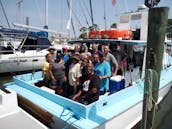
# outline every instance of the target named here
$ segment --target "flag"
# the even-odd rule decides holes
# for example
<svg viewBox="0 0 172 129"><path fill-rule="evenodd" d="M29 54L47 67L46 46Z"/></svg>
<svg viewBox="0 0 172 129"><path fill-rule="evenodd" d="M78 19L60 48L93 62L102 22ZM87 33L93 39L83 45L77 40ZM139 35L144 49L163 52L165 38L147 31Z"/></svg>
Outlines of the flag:
<svg viewBox="0 0 172 129"><path fill-rule="evenodd" d="M114 6L116 4L116 0L112 0L112 5Z"/></svg>

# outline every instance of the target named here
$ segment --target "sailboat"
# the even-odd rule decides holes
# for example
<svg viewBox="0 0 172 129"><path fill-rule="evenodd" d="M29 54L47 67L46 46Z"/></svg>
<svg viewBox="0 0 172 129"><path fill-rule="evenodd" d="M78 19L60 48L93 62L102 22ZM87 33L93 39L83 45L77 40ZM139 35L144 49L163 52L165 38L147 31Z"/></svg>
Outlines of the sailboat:
<svg viewBox="0 0 172 129"><path fill-rule="evenodd" d="M0 30L2 33L1 33L4 37L4 44L1 44L0 61L0 73L13 72L25 71L39 69L41 68L42 64L45 60L45 56L47 52L48 54L47 48L52 45L51 44L47 37L39 37L32 34L34 32L27 33L27 31L22 31L15 30L13 29L14 32L20 32L14 35L20 37L20 40L15 41L15 39L13 36L12 40L7 39L6 35L5 37L4 35L4 31L2 31ZM21 37L22 33L24 35L23 38ZM7 36L9 37L13 35L11 34ZM12 29L11 28L10 33L12 33ZM17 46L12 46L15 44Z"/></svg>
<svg viewBox="0 0 172 129"><path fill-rule="evenodd" d="M42 28L34 27L29 25L25 25L17 23L13 23L14 26L26 29L31 29L28 31L25 30L11 29L1 27L0 30L1 39L0 42L1 46L0 47L0 73L10 73L24 71L32 71L41 69L44 61L45 61L45 56L48 52L47 50L49 46L52 46L57 49L61 49L63 45L58 45L54 46L54 44L49 41L48 37L48 33L59 35L63 37L67 38L67 34L65 33L55 31L47 29L48 27L48 23L47 16L45 21L46 21L44 29ZM46 0L46 17L48 14L48 0ZM29 31L31 30L37 30L35 31Z"/></svg>

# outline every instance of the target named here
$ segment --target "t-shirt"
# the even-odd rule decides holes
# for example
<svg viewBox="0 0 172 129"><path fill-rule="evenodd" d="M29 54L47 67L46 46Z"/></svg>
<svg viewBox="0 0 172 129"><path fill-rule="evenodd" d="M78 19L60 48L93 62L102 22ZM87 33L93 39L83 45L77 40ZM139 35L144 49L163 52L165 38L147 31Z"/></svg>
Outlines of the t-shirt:
<svg viewBox="0 0 172 129"><path fill-rule="evenodd" d="M52 65L52 72L56 80L63 79L65 75L65 64L63 60L62 59L59 63L53 62Z"/></svg>
<svg viewBox="0 0 172 129"><path fill-rule="evenodd" d="M89 100L89 103L93 102L97 100L98 100L99 96L99 87L101 83L101 80L98 75L94 74L93 74L89 76L88 80L85 80L81 86L80 88L82 91L81 96L84 96L84 100L85 98L88 102ZM93 93L91 90L94 88L97 88L97 93Z"/></svg>
<svg viewBox="0 0 172 129"><path fill-rule="evenodd" d="M116 58L110 53L108 53L108 54L105 58L106 61L110 63L111 72L114 73L114 68L115 70L114 66L117 62Z"/></svg>
<svg viewBox="0 0 172 129"><path fill-rule="evenodd" d="M62 58L64 61L65 62L67 62L69 59L69 55L67 54L65 55L63 55Z"/></svg>
<svg viewBox="0 0 172 129"><path fill-rule="evenodd" d="M88 79L88 75L89 75L87 67L83 66L81 69L82 75L80 79L81 84L83 84L84 81Z"/></svg>
<svg viewBox="0 0 172 129"><path fill-rule="evenodd" d="M43 65L42 69L44 73L44 79L49 80L50 80L49 67L49 63L47 61L43 63Z"/></svg>
<svg viewBox="0 0 172 129"><path fill-rule="evenodd" d="M78 63L76 64L71 64L69 67L69 71L68 75L69 83L71 86L74 86L78 77L81 77L82 73L81 75L81 67L80 69L81 65Z"/></svg>
<svg viewBox="0 0 172 129"><path fill-rule="evenodd" d="M111 75L110 66L108 62L106 61L105 61L101 63L100 62L95 64L94 70L96 72L94 73L100 76L108 75L110 78ZM109 78L104 78L103 80L102 78L101 84L99 90L102 91L106 90L107 92L109 89Z"/></svg>
<svg viewBox="0 0 172 129"><path fill-rule="evenodd" d="M121 52L116 50L114 51L112 51L112 55L114 56L118 63L118 69L121 69L122 65L121 58Z"/></svg>

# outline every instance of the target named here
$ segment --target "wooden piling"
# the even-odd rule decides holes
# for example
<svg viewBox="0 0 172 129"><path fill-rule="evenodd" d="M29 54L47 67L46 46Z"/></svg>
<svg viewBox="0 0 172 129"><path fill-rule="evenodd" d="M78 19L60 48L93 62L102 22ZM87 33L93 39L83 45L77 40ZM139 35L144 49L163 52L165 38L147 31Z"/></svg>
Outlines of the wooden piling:
<svg viewBox="0 0 172 129"><path fill-rule="evenodd" d="M156 105L158 98L159 87L161 68L162 70L162 62L164 47L165 35L167 27L168 15L169 8L167 7L159 7L157 8L153 8L149 9L148 26L148 33L147 46L146 65L145 77L144 90L143 108L142 119L142 129L153 129L154 127L154 121L156 114L157 110Z"/></svg>

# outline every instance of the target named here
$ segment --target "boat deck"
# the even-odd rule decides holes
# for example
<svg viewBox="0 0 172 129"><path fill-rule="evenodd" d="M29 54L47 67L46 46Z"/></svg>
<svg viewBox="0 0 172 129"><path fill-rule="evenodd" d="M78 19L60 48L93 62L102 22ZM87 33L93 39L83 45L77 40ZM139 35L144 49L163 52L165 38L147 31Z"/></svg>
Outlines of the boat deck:
<svg viewBox="0 0 172 129"><path fill-rule="evenodd" d="M141 119L142 105L141 103L143 98L143 88L144 82L141 80L135 83L133 86L125 88L125 90L122 90L108 96L100 96L99 100L89 105L84 105L58 95L47 92L38 87L34 86L35 81L41 80L42 74L41 72L37 72L34 74L29 74L19 75L13 78L13 82L6 84L7 87L12 89L20 95L26 98L43 109L47 111L53 115L53 121L59 121L54 123L58 125L54 127L63 128L67 128L68 126L72 126L76 128L82 128L87 129L96 128L101 126L102 128L106 125L103 124L107 121L109 122L108 126L110 129L111 122L112 119L121 123L125 122L125 124L119 124L116 128L127 128L131 127L135 124ZM171 86L172 80L171 81L172 65L161 72L160 90L164 89L163 92L160 92L160 99L164 97L164 96L168 91ZM172 57L170 61L172 63ZM132 119L128 118L132 116ZM87 125L84 124L87 123ZM129 114L131 115L126 115Z"/></svg>
<svg viewBox="0 0 172 129"><path fill-rule="evenodd" d="M68 126L71 124L75 126L78 126L87 129L98 127L100 124L112 118L129 109L129 107L138 103L142 100L143 95L142 94L142 90L137 87L139 86L134 86L121 91L116 93L109 96L105 95L106 96L100 96L100 100L92 104L86 106L63 97L53 94L49 96L50 98L45 97L46 94L51 94L39 89L43 94L39 92L39 93L34 92L33 93L34 89L29 89L26 87L22 87L14 83L11 83L10 87L14 90L20 95L23 96L34 103L34 104L39 105L42 109L47 111L56 116L65 122L67 122L70 124L66 125L61 126L63 127ZM59 98L63 101L63 104L67 99L67 101L69 105L64 106L57 103L56 101ZM34 80L30 81L27 82L31 84L32 84L36 81ZM138 93L133 96L133 92ZM85 127L85 123L88 123L87 127ZM122 99L123 97L123 101L119 101ZM85 110L81 108L81 107L85 108ZM121 95L121 92L125 92L123 93ZM31 87L34 88L38 88L36 87ZM56 100L55 99L54 97L56 97ZM140 90L140 92L137 91ZM75 108L75 113L74 111ZM94 111L97 110L96 112Z"/></svg>
<svg viewBox="0 0 172 129"><path fill-rule="evenodd" d="M42 124L36 120L36 119L29 115L24 111L23 110L6 116L0 118L0 125L1 129L46 129L47 127Z"/></svg>

